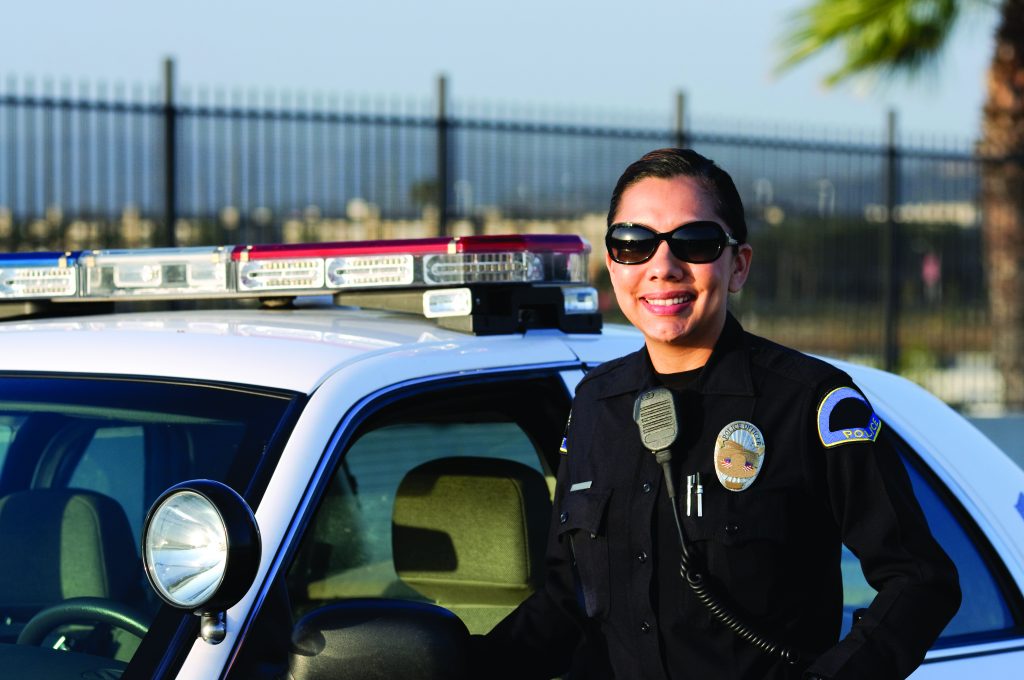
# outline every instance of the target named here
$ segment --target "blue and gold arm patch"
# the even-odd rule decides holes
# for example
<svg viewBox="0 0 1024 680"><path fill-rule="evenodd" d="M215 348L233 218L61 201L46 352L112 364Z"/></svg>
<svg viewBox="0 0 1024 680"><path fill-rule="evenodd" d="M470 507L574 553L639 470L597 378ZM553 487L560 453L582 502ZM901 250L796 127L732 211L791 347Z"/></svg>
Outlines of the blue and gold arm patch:
<svg viewBox="0 0 1024 680"><path fill-rule="evenodd" d="M848 387L840 387L828 393L824 398L818 408L817 426L821 442L827 448L855 442L875 442L881 429L881 422L865 398L855 389Z"/></svg>

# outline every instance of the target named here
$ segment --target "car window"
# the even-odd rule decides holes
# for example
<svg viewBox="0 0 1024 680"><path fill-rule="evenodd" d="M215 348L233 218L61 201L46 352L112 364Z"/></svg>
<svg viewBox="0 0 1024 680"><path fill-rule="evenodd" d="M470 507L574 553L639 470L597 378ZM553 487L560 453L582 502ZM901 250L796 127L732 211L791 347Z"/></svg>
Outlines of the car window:
<svg viewBox="0 0 1024 680"><path fill-rule="evenodd" d="M106 495L117 501L124 509L134 537L141 537L144 515L147 509L145 505L145 474L144 431L141 426L98 427L69 479L68 487L92 490Z"/></svg>
<svg viewBox="0 0 1024 680"><path fill-rule="evenodd" d="M2 469L6 457L7 451L14 433L14 426L0 422L0 469Z"/></svg>
<svg viewBox="0 0 1024 680"><path fill-rule="evenodd" d="M264 463L270 468L280 448L274 435L291 421L288 408L300 398L292 393L265 392L223 386L78 377L0 376L0 645L13 645L29 623L45 608L58 608L69 598L93 598L97 612L118 616L133 610L144 628L158 612L161 602L146 584L140 558L141 529L147 507L169 486L187 479L206 478L222 481L245 493L255 507L260 487L252 480ZM133 660L140 643L137 636L84 615L39 631L30 644L52 651L59 667L61 653L71 650L122 662ZM141 643L166 651L170 633L164 627L161 641L142 639ZM158 655L148 654L143 664L160 660ZM56 665L46 676L57 677Z"/></svg>
<svg viewBox="0 0 1024 680"><path fill-rule="evenodd" d="M294 617L326 603L344 598L385 597L438 602L447 596L445 590L422 587L396 566L395 546L406 540L421 541L426 553L436 550L436 560L453 559L452 572L474 561L456 531L405 527L407 520L399 518L407 493L409 471L431 470L429 463L463 468L482 458L500 467L509 462L527 469L525 473L543 492L544 531L550 510L551 471L569 405L568 393L558 380L500 383L420 394L381 412L349 442L287 576ZM459 597L442 602L462 617L473 632L484 632L504 614L488 607L484 596L471 613L459 608ZM455 489L451 505L421 505L423 514L452 512L482 516L499 510L487 503L464 505ZM432 476L429 485L447 483ZM492 464L484 462L484 476ZM505 613L514 605L506 602Z"/></svg>
<svg viewBox="0 0 1024 680"><path fill-rule="evenodd" d="M953 561L958 569L963 598L960 609L941 634L939 644L948 643L959 636L996 635L1016 626L1009 602L1020 598L1015 592L1004 591L993 567L987 556L994 555L990 547L982 544L983 538L981 533L947 493L940 493L941 483L933 475L923 469L923 465L906 444L891 434L891 429L888 434L905 465L915 494L934 536ZM855 557L844 547L842 562L844 589L844 634L849 629L851 614L856 609L869 606L876 592L866 581Z"/></svg>

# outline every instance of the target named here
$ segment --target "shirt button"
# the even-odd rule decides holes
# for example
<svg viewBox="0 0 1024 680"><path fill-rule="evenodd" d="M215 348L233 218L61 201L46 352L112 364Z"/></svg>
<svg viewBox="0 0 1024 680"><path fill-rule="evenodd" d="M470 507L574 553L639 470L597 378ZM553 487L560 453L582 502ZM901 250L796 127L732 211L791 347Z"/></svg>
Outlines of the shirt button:
<svg viewBox="0 0 1024 680"><path fill-rule="evenodd" d="M642 485L642 489L643 493L650 493L652 489L652 485L648 482L644 482Z"/></svg>
<svg viewBox="0 0 1024 680"><path fill-rule="evenodd" d="M735 523L730 523L725 526L726 533L730 535L734 535L740 531L740 526Z"/></svg>
<svg viewBox="0 0 1024 680"><path fill-rule="evenodd" d="M568 512L562 512L559 517L560 523L564 524L568 521L569 516Z"/></svg>
<svg viewBox="0 0 1024 680"><path fill-rule="evenodd" d="M644 551L640 551L637 555L637 560L641 563L645 563L647 560L648 556L646 552Z"/></svg>
<svg viewBox="0 0 1024 680"><path fill-rule="evenodd" d="M647 621L643 621L640 625L640 631L643 633L647 633L651 630L651 626Z"/></svg>

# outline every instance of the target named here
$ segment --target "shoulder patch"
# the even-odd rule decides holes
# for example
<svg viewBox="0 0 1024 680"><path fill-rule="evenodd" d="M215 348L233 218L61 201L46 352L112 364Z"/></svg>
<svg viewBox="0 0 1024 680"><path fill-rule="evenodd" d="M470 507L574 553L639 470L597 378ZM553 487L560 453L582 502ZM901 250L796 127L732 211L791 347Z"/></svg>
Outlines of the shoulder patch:
<svg viewBox="0 0 1024 680"><path fill-rule="evenodd" d="M847 443L860 442L875 442L881 429L881 421L873 411L865 398L855 389L848 387L840 387L829 392L824 398L818 408L817 419L818 435L824 447L829 448ZM865 408L863 416L848 426L842 426L836 429L832 429L833 425L831 416L839 404L850 399L860 402Z"/></svg>

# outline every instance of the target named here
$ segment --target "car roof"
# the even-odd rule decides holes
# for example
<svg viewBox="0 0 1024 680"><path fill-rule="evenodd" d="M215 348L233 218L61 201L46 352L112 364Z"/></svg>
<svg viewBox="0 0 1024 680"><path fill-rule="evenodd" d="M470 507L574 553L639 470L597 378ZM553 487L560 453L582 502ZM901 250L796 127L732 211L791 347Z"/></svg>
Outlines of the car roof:
<svg viewBox="0 0 1024 680"><path fill-rule="evenodd" d="M550 348L553 337L568 338L558 331L532 331L516 336L515 351L509 344L510 336L478 336L445 329L417 315L323 305L290 309L247 309L117 313L91 316L0 322L0 371L88 374L169 378L248 385L310 393L330 375L350 363L372 356L405 354L411 349L444 349L454 353L502 347L502 358L494 358L495 365L529 363L541 344ZM563 342L558 361L576 360L577 355Z"/></svg>

